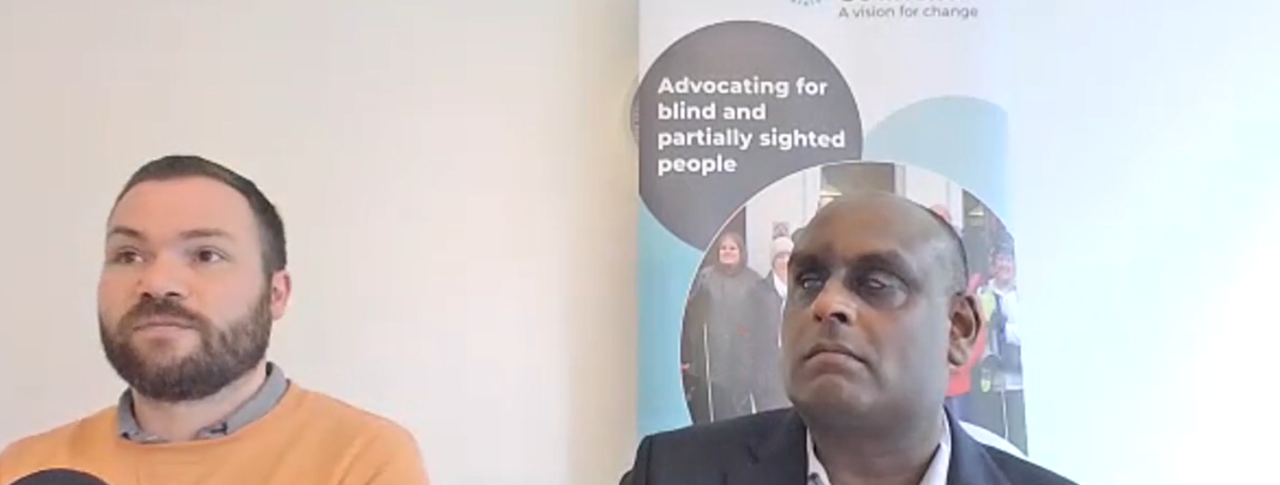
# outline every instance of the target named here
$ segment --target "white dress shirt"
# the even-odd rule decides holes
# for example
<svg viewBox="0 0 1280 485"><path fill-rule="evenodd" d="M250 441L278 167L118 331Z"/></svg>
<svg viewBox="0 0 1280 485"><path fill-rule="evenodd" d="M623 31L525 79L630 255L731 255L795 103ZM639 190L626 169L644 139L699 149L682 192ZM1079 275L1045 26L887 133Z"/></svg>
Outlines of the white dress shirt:
<svg viewBox="0 0 1280 485"><path fill-rule="evenodd" d="M919 485L946 485L949 469L951 453L951 438L950 427L944 417L942 436L924 476ZM832 485L827 471L817 456L811 435L806 432L808 463L808 478L807 485Z"/></svg>
<svg viewBox="0 0 1280 485"><path fill-rule="evenodd" d="M771 279L775 290L783 302L783 305L779 305L779 313L781 314L785 313L785 303L788 293L787 283L775 273L771 273L772 275ZM776 337L778 347L781 348L782 343L781 336L781 328L780 325Z"/></svg>

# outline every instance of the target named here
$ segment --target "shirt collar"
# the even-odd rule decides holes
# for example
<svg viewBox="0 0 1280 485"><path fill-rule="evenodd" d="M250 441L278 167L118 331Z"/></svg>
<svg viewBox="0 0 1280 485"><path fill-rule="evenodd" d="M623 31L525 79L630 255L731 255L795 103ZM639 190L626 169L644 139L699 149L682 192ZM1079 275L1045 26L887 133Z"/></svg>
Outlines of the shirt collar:
<svg viewBox="0 0 1280 485"><path fill-rule="evenodd" d="M943 418L941 438L920 485L946 485L950 466L951 450L951 432L949 424L945 418ZM811 434L806 429L806 446L808 461L808 485L831 485L828 473L816 454Z"/></svg>
<svg viewBox="0 0 1280 485"><path fill-rule="evenodd" d="M1002 296L1011 295L1016 294L1017 288L1016 283L1011 285L1006 288L1002 288L998 285L994 279L990 279L988 285L991 291Z"/></svg>
<svg viewBox="0 0 1280 485"><path fill-rule="evenodd" d="M225 419L202 429L197 433L196 440L204 440L218 438L232 434L269 413L283 397L289 386L289 382L280 368L272 363L267 363L267 379L259 390L243 405ZM142 429L135 416L133 396L131 390L125 390L120 397L117 409L117 419L120 436L129 441L145 444L157 444L167 442L163 438L149 433Z"/></svg>

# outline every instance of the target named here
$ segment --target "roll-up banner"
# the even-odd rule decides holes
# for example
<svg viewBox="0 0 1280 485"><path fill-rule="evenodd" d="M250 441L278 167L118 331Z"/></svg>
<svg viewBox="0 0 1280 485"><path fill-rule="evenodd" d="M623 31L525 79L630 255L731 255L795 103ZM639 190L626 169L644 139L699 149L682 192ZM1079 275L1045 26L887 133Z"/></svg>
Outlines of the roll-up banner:
<svg viewBox="0 0 1280 485"><path fill-rule="evenodd" d="M990 323L971 362L952 373L947 404L975 433L988 432L1027 452L1013 235L1001 220L1010 217L1007 147L1007 28L1003 3L986 0L640 0L640 79L634 106L639 157L639 383L638 430L641 435L788 406L778 366L780 311L786 262L795 236L824 203L853 190L881 190L903 195L947 217L961 235L971 267L970 289L977 294Z"/></svg>

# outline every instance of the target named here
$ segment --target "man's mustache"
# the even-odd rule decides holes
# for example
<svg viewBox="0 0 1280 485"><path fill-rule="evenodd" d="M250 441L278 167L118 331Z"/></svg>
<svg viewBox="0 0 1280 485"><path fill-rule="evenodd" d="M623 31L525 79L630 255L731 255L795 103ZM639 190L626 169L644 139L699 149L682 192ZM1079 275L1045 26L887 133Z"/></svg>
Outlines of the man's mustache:
<svg viewBox="0 0 1280 485"><path fill-rule="evenodd" d="M196 312L187 308L178 300L167 298L144 298L132 307L121 320L126 323L125 328L131 331L145 325L157 323L161 321L165 324L171 324L203 330L209 327L208 319Z"/></svg>

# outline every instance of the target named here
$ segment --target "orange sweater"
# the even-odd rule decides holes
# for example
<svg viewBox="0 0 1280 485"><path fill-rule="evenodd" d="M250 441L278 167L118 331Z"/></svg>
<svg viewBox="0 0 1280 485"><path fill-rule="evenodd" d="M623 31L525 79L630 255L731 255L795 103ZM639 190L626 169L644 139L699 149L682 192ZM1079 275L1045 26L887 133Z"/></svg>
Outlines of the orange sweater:
<svg viewBox="0 0 1280 485"><path fill-rule="evenodd" d="M114 406L77 422L13 443L0 454L0 485L7 485L30 473L47 468L73 468L93 474L114 485L424 485L428 482L414 437L398 425L324 395L303 389L294 383L272 412L235 433L223 438L167 444L137 444L119 437Z"/></svg>

